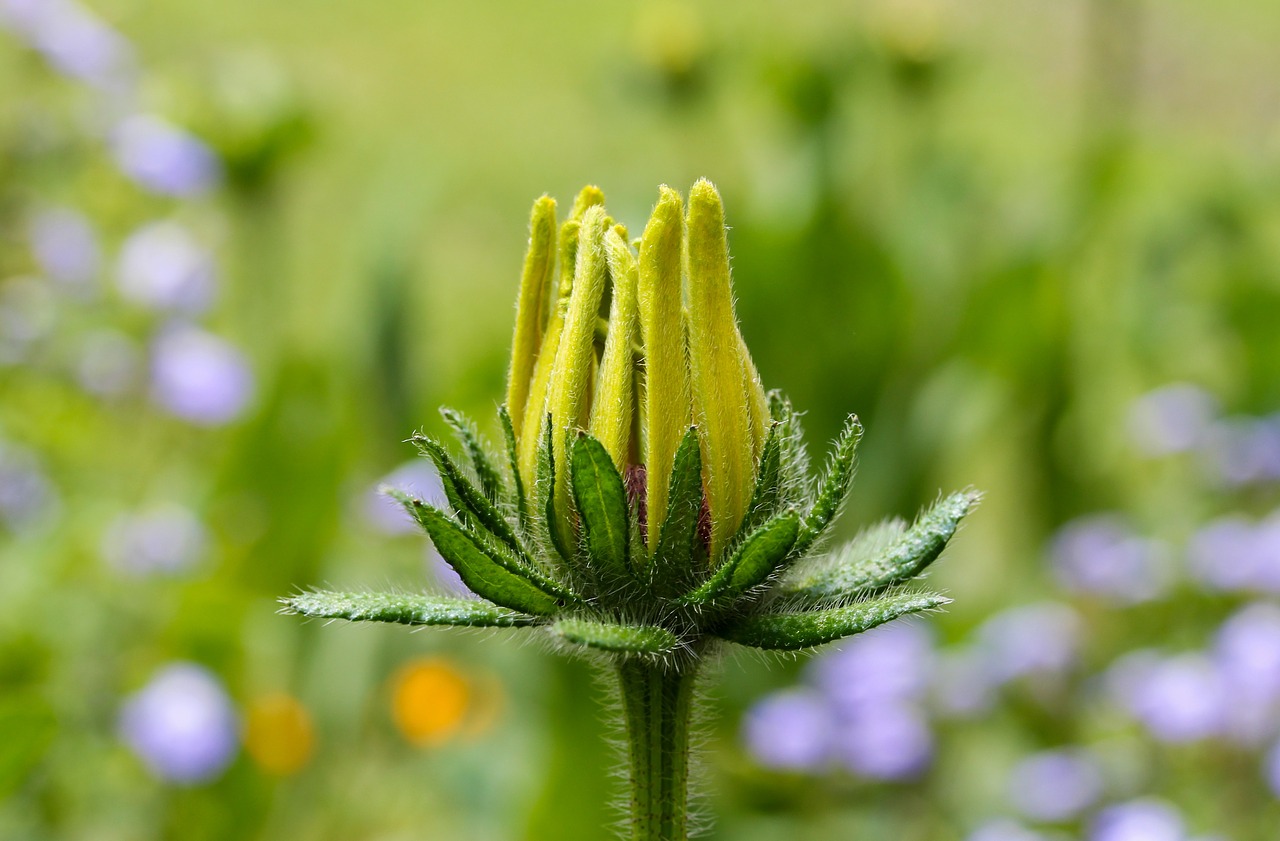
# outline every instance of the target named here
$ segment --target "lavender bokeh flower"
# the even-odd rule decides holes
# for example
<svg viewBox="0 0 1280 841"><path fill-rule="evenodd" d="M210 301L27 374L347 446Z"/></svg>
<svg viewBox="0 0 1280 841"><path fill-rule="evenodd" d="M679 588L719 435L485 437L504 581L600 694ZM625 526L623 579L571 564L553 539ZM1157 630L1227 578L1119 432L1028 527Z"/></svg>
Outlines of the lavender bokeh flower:
<svg viewBox="0 0 1280 841"><path fill-rule="evenodd" d="M1194 534L1187 545L1188 564L1194 578L1215 589L1230 592L1253 591L1280 592L1280 511L1255 524L1238 515L1225 516L1209 523Z"/></svg>
<svg viewBox="0 0 1280 841"><path fill-rule="evenodd" d="M1131 604L1155 599L1166 593L1173 580L1173 570L1168 554L1159 543L1143 538L1132 531L1121 517L1115 515L1103 514L1074 520L1061 528L1051 543L1050 554L1055 574L1061 584L1069 591L1104 595L1122 603Z"/></svg>
<svg viewBox="0 0 1280 841"><path fill-rule="evenodd" d="M189 570L197 564L206 553L209 541L207 532L197 516L189 509L173 503L165 503L134 513L120 516L111 524L103 538L102 551L107 562L116 569L135 574L178 574Z"/></svg>
<svg viewBox="0 0 1280 841"><path fill-rule="evenodd" d="M119 33L83 6L71 0L0 0L0 23L15 32L42 55L58 71L102 90L121 94L129 92L135 80L135 65L132 47Z"/></svg>
<svg viewBox="0 0 1280 841"><path fill-rule="evenodd" d="M1091 755L1081 750L1063 749L1042 752L1029 757L1018 763L1010 774L1007 786L1010 802L1022 814L1029 819L1048 822L1058 822L1072 819L1097 802L1104 792L1104 781L1100 767Z"/></svg>
<svg viewBox="0 0 1280 841"><path fill-rule="evenodd" d="M835 706L841 715L855 715L868 707L888 703L915 701L925 695L933 669L933 638L927 626L914 622L896 622L879 627L846 641L841 649L815 659L809 666L809 679Z"/></svg>
<svg viewBox="0 0 1280 841"><path fill-rule="evenodd" d="M156 116L142 114L125 118L115 128L112 138L115 157L122 171L144 188L158 194L182 197L193 197L206 192L215 186L221 178L222 168L218 157L205 143L190 133Z"/></svg>
<svg viewBox="0 0 1280 841"><path fill-rule="evenodd" d="M121 738L159 779L180 784L195 784L212 780L222 773L234 758L238 750L239 726L231 701L218 679L204 667L192 663L178 662L170 665L153 677L145 687L127 699L120 714L119 727Z"/></svg>
<svg viewBox="0 0 1280 841"><path fill-rule="evenodd" d="M1176 383L1156 389L1134 400L1129 409L1128 428L1132 442L1149 456L1160 456L1190 451L1201 445L1219 408L1216 399L1201 387L1185 383Z"/></svg>
<svg viewBox="0 0 1280 841"><path fill-rule="evenodd" d="M1185 841L1187 835L1182 817L1171 805L1153 798L1144 798L1108 807L1100 812L1090 824L1087 841Z"/></svg>
<svg viewBox="0 0 1280 841"><path fill-rule="evenodd" d="M1059 603L1043 602L1013 607L991 617L977 630L975 645L993 679L1000 683L1032 675L1061 675L1076 663L1082 628L1080 617L1069 606Z"/></svg>
<svg viewBox="0 0 1280 841"><path fill-rule="evenodd" d="M1207 452L1224 484L1233 487L1280 480L1280 425L1272 420L1249 417L1234 417L1215 423L1207 445Z"/></svg>
<svg viewBox="0 0 1280 841"><path fill-rule="evenodd" d="M31 219L30 234L32 252L43 273L52 280L74 288L84 288L95 279L99 271L101 258L97 235L92 225L83 214L68 208L49 208L38 213Z"/></svg>
<svg viewBox="0 0 1280 841"><path fill-rule="evenodd" d="M829 704L820 694L808 689L799 688L773 693L758 701L747 711L743 725L743 735L748 751L759 764L769 768L785 770L813 771L822 769L831 759L834 718Z"/></svg>
<svg viewBox="0 0 1280 841"><path fill-rule="evenodd" d="M838 760L851 771L866 777L882 780L905 780L917 777L929 767L934 752L933 737L927 720L919 709L909 704L886 702L862 708L855 715L842 718L837 724L834 735L834 749Z"/></svg>
<svg viewBox="0 0 1280 841"><path fill-rule="evenodd" d="M1276 798L1280 800L1280 743L1277 743L1266 755L1263 766L1263 774L1269 788Z"/></svg>
<svg viewBox="0 0 1280 841"><path fill-rule="evenodd" d="M360 503L361 513L366 521L378 531L386 535L417 534L420 529L401 504L386 494L382 488L392 488L408 493L434 505L440 506L446 503L442 482L434 466L426 458L418 458L404 463L378 481L362 495Z"/></svg>
<svg viewBox="0 0 1280 841"><path fill-rule="evenodd" d="M989 711L996 703L999 684L982 653L970 648L960 648L939 653L933 673L931 697L933 708L943 715L956 718L971 718Z"/></svg>
<svg viewBox="0 0 1280 841"><path fill-rule="evenodd" d="M57 507L58 499L56 491L43 472L35 455L27 449L0 441L0 525L16 531L32 526L48 516Z"/></svg>
<svg viewBox="0 0 1280 841"><path fill-rule="evenodd" d="M1257 696L1270 700L1280 699L1280 604L1260 602L1246 606L1228 619L1219 629L1216 635L1213 650L1215 661L1232 687L1233 695L1238 692Z"/></svg>
<svg viewBox="0 0 1280 841"><path fill-rule="evenodd" d="M1112 696L1158 740L1171 743L1196 741L1224 733L1227 723L1228 687L1212 661L1200 653L1187 653L1166 658L1148 650L1128 654L1111 666L1106 677Z"/></svg>
<svg viewBox="0 0 1280 841"><path fill-rule="evenodd" d="M215 266L212 254L200 244L189 230L175 221L152 222L139 228L127 238L121 249L117 271L119 289L125 298L158 310L169 310L192 314L204 311L212 301L215 282Z"/></svg>
<svg viewBox="0 0 1280 841"><path fill-rule="evenodd" d="M218 337L195 327L178 325L163 331L154 344L152 366L152 381L154 397L163 407L180 418L203 425L219 425L233 420L245 410L253 392L253 376L245 358L235 347Z"/></svg>

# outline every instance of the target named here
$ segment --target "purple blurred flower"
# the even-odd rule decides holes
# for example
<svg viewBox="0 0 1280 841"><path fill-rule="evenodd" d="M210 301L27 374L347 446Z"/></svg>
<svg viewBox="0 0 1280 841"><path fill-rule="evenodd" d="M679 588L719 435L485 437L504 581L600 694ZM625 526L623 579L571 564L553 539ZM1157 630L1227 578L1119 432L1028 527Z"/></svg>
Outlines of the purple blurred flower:
<svg viewBox="0 0 1280 841"><path fill-rule="evenodd" d="M1257 695L1270 699L1280 698L1280 605L1260 602L1246 606L1227 620L1218 630L1214 645L1214 654L1218 665L1234 691Z"/></svg>
<svg viewBox="0 0 1280 841"><path fill-rule="evenodd" d="M384 488L390 488L405 492L438 506L445 503L443 487L437 471L430 461L424 458L418 458L404 463L385 476L366 491L361 498L361 512L367 522L380 532L390 535L417 533L419 529L412 517L406 512L400 503L385 493Z"/></svg>
<svg viewBox="0 0 1280 841"><path fill-rule="evenodd" d="M113 133L113 145L117 162L123 172L146 189L159 194L186 197L198 195L214 187L221 178L221 164L215 153L202 141L188 132L154 115L136 115L119 122Z"/></svg>
<svg viewBox="0 0 1280 841"><path fill-rule="evenodd" d="M838 722L835 734L835 751L840 762L851 771L866 777L883 780L902 780L917 777L929 767L933 754L933 739L927 720L919 710L908 704L880 703L860 710L857 715Z"/></svg>
<svg viewBox="0 0 1280 841"><path fill-rule="evenodd" d="M1264 776L1269 788L1276 798L1280 800L1280 743L1277 743L1266 755L1263 768Z"/></svg>
<svg viewBox="0 0 1280 841"><path fill-rule="evenodd" d="M191 326L175 326L163 331L156 341L153 349L152 378L154 396L161 405L178 417L203 425L216 425L228 422L239 416L247 406L253 392L253 377L247 362L238 349L216 336Z"/></svg>
<svg viewBox="0 0 1280 841"><path fill-rule="evenodd" d="M1229 486L1236 486L1280 480L1280 425L1269 420L1250 417L1237 417L1220 421L1214 425L1208 444L1208 454L1223 481Z"/></svg>
<svg viewBox="0 0 1280 841"><path fill-rule="evenodd" d="M1236 515L1219 518L1198 531L1190 540L1187 548L1188 562L1191 572L1198 580L1218 590L1233 592L1246 591L1280 592L1280 512L1256 524Z"/></svg>
<svg viewBox="0 0 1280 841"><path fill-rule="evenodd" d="M123 244L118 262L118 285L123 296L130 300L158 310L198 313L206 310L214 297L215 265L211 252L199 244L189 230L174 221L151 222L134 231Z"/></svg>
<svg viewBox="0 0 1280 841"><path fill-rule="evenodd" d="M205 528L192 511L179 505L166 503L142 511L118 517L107 530L102 543L102 552L108 563L120 571L137 574L178 574L189 570L199 562L206 552L209 540Z"/></svg>
<svg viewBox="0 0 1280 841"><path fill-rule="evenodd" d="M1090 824L1088 836L1089 841L1186 841L1186 832L1182 817L1172 806L1160 800L1145 798L1112 806L1100 812Z"/></svg>
<svg viewBox="0 0 1280 841"><path fill-rule="evenodd" d="M42 54L51 65L60 72L107 91L125 93L132 86L135 75L134 55L131 46L120 34L84 7L72 0L0 0L0 23L11 29Z"/></svg>
<svg viewBox="0 0 1280 841"><path fill-rule="evenodd" d="M926 626L913 622L894 622L853 637L845 642L842 649L817 658L809 666L809 680L827 696L841 715L855 715L866 706L920 699L926 690L933 670L934 655L932 635Z"/></svg>
<svg viewBox="0 0 1280 841"><path fill-rule="evenodd" d="M957 718L971 718L989 711L996 704L998 684L981 652L970 649L959 649L946 652L939 656L934 671L932 685L932 698L934 706L941 714Z"/></svg>
<svg viewBox="0 0 1280 841"><path fill-rule="evenodd" d="M44 474L35 455L26 449L0 442L0 525L16 531L33 525L45 518L57 507L58 499L55 490Z"/></svg>
<svg viewBox="0 0 1280 841"><path fill-rule="evenodd" d="M209 781L221 774L233 759L238 749L238 721L230 699L216 677L206 669L193 663L174 663L160 672L141 690L127 699L122 709L119 722L121 738L142 760L153 774L166 781L181 784L194 784Z"/></svg>
<svg viewBox="0 0 1280 841"><path fill-rule="evenodd" d="M1054 571L1061 584L1070 591L1105 595L1124 603L1136 603L1157 598L1167 592L1173 578L1173 571L1168 554L1159 543L1140 537L1118 516L1105 514L1078 519L1064 526L1053 539L1050 551Z"/></svg>
<svg viewBox="0 0 1280 841"><path fill-rule="evenodd" d="M53 329L57 315L57 302L48 283L33 277L17 277L0 282L0 364L16 364L26 357L29 347L47 336Z"/></svg>
<svg viewBox="0 0 1280 841"><path fill-rule="evenodd" d="M986 823L967 836L966 841L1046 841L1045 836L1010 819L1000 819Z"/></svg>
<svg viewBox="0 0 1280 841"><path fill-rule="evenodd" d="M1062 749L1038 753L1020 762L1011 772L1008 782L1009 799L1016 809L1029 819L1048 822L1061 822L1075 817L1097 802L1104 792L1103 775L1095 759L1083 750Z"/></svg>
<svg viewBox="0 0 1280 841"><path fill-rule="evenodd" d="M1124 656L1108 670L1107 681L1114 698L1158 740L1171 743L1196 741L1222 733L1227 723L1228 688L1212 661L1202 654L1192 653L1163 657L1153 652L1141 651Z"/></svg>
<svg viewBox="0 0 1280 841"><path fill-rule="evenodd" d="M1148 455L1157 456L1190 451L1202 443L1219 407L1214 397L1200 387L1191 384L1179 383L1156 389L1136 399L1130 406L1128 422L1129 433L1134 444Z"/></svg>
<svg viewBox="0 0 1280 841"><path fill-rule="evenodd" d="M1043 602L1010 608L988 619L976 632L976 646L994 680L1003 682L1030 675L1059 675L1069 670L1076 661L1082 628L1080 617L1069 607L1061 603Z"/></svg>
<svg viewBox="0 0 1280 841"><path fill-rule="evenodd" d="M107 397L126 393L138 384L143 363L143 352L132 340L123 334L109 329L102 329L93 332L84 337L76 370L78 380L83 388L91 394Z"/></svg>
<svg viewBox="0 0 1280 841"><path fill-rule="evenodd" d="M39 213L31 220L30 237L34 256L46 276L55 281L75 287L84 287L96 278L100 265L100 250L96 233L86 217L79 212L66 208L50 208Z"/></svg>
<svg viewBox="0 0 1280 841"><path fill-rule="evenodd" d="M743 724L743 737L748 751L759 765L774 769L812 771L824 768L831 756L834 720L830 707L819 694L807 689L793 689L771 694L760 700L747 711Z"/></svg>

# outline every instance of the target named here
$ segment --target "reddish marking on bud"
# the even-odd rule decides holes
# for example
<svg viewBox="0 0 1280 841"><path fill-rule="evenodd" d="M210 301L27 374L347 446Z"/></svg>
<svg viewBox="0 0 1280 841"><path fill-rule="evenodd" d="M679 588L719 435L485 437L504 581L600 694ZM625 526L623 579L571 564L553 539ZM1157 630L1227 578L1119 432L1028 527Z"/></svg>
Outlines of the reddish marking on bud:
<svg viewBox="0 0 1280 841"><path fill-rule="evenodd" d="M629 509L637 512L639 525L643 539L648 543L647 520L647 470L644 464L631 464L626 467L624 474L624 483Z"/></svg>
<svg viewBox="0 0 1280 841"><path fill-rule="evenodd" d="M709 501L704 488L697 528L698 537L705 551L709 554L710 550L712 535L712 520Z"/></svg>

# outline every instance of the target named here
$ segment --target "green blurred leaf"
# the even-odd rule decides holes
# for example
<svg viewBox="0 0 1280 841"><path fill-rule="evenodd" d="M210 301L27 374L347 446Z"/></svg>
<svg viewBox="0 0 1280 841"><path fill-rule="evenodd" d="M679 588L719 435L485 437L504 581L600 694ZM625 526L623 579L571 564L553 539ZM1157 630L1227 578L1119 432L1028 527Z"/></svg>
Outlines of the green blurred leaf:
<svg viewBox="0 0 1280 841"><path fill-rule="evenodd" d="M17 697L0 701L0 759L0 799L7 797L16 790L42 760L57 731L57 721L53 712L45 702L35 698Z"/></svg>

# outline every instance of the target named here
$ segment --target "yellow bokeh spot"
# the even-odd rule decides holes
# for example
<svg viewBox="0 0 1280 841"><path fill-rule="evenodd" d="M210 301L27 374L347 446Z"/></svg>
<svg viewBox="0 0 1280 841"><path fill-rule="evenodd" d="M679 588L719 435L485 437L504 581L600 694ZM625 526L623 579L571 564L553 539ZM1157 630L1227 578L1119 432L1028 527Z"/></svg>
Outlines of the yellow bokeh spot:
<svg viewBox="0 0 1280 841"><path fill-rule="evenodd" d="M315 742L314 728L310 714L298 700L286 693L272 693L258 698L251 703L246 713L245 740L246 751L264 771L282 776L294 773L305 765L313 753Z"/></svg>
<svg viewBox="0 0 1280 841"><path fill-rule="evenodd" d="M472 682L444 659L423 659L412 662L400 670L393 679L392 715L396 725L406 739L415 744L425 746L438 744L449 739L461 730L471 710L474 695Z"/></svg>

